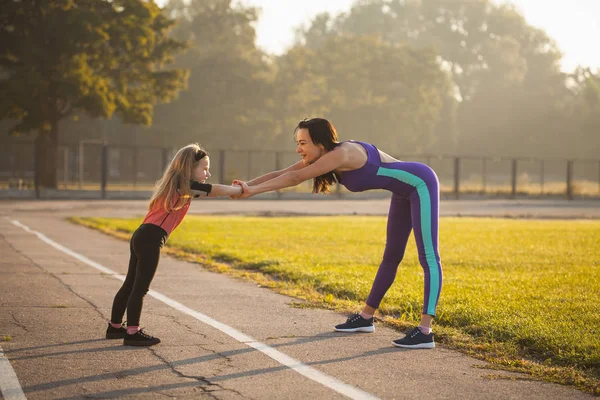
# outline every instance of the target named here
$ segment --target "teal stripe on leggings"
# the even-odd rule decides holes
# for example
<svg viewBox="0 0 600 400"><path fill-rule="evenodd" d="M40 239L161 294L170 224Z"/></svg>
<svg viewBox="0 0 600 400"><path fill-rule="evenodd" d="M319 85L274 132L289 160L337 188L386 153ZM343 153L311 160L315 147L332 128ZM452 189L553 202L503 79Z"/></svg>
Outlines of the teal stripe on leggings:
<svg viewBox="0 0 600 400"><path fill-rule="evenodd" d="M440 289L439 280L439 270L433 245L433 239L431 231L431 221L432 217L431 202L429 191L425 182L416 175L400 170L384 168L380 167L377 172L377 175L391 177L412 186L416 188L419 197L421 214L421 228L423 244L425 246L426 260L430 275L430 289L427 314L435 315L435 307Z"/></svg>

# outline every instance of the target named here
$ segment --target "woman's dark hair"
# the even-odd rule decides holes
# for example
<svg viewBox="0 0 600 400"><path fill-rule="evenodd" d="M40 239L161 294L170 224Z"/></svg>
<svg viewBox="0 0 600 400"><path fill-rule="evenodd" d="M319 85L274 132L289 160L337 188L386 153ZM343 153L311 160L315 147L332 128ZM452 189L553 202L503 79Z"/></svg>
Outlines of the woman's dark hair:
<svg viewBox="0 0 600 400"><path fill-rule="evenodd" d="M331 151L340 145L335 127L328 120L321 118L313 118L311 119L305 119L299 122L298 125L294 131L294 136L299 129L307 129L312 141L316 145L322 145L327 152ZM327 173L314 178L313 185L313 193L329 193L330 191L329 186L338 181L333 171Z"/></svg>

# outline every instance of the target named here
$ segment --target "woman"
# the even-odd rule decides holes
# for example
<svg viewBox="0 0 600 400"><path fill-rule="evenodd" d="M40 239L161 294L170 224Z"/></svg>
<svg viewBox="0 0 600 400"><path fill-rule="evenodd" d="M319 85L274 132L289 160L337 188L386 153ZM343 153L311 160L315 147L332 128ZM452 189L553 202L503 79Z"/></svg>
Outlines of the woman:
<svg viewBox="0 0 600 400"><path fill-rule="evenodd" d="M262 193L297 185L309 179L314 179L313 193L329 193L329 186L337 181L353 193L373 189L384 189L393 192L388 217L386 246L382 260L363 310L350 316L346 322L335 327L336 332L374 332L374 314L386 292L394 281L398 266L403 257L410 233L414 228L420 263L424 270L424 302L420 324L408 332L404 338L393 341L394 346L410 348L435 348L431 325L434 318L442 284L442 268L438 251L439 183L435 172L425 164L397 160L368 143L353 141L338 142L336 130L328 120L319 117L299 122L295 131L297 146L296 152L301 156L302 160L280 171L275 171L246 182L235 180L234 184L241 184L244 192L237 198L246 198Z"/></svg>

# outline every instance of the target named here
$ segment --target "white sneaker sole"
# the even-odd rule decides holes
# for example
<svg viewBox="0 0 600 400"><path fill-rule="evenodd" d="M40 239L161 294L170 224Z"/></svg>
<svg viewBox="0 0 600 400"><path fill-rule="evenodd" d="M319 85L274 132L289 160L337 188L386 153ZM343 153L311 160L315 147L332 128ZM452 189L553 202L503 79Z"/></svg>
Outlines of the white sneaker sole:
<svg viewBox="0 0 600 400"><path fill-rule="evenodd" d="M405 348L422 349L431 349L435 348L435 344L434 342L428 343L424 343L413 345L406 345L398 344L394 342L392 342L393 345L397 347Z"/></svg>
<svg viewBox="0 0 600 400"><path fill-rule="evenodd" d="M342 329L334 328L335 331L340 332L364 332L371 333L375 331L375 327L372 325L373 326L354 328L346 329Z"/></svg>

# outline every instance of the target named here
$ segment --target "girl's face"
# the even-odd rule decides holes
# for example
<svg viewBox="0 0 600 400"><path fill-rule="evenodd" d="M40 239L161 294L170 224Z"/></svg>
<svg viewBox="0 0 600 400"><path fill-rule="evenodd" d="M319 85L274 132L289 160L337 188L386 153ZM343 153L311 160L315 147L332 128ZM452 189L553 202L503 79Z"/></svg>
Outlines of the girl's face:
<svg viewBox="0 0 600 400"><path fill-rule="evenodd" d="M313 163L319 159L325 152L323 145L315 145L312 140L309 133L308 129L304 128L300 128L296 133L297 148L296 152L301 155L304 164L308 165Z"/></svg>
<svg viewBox="0 0 600 400"><path fill-rule="evenodd" d="M208 156L201 159L198 163L194 169L192 173L192 180L204 183L211 175L209 171L210 165L210 161Z"/></svg>

